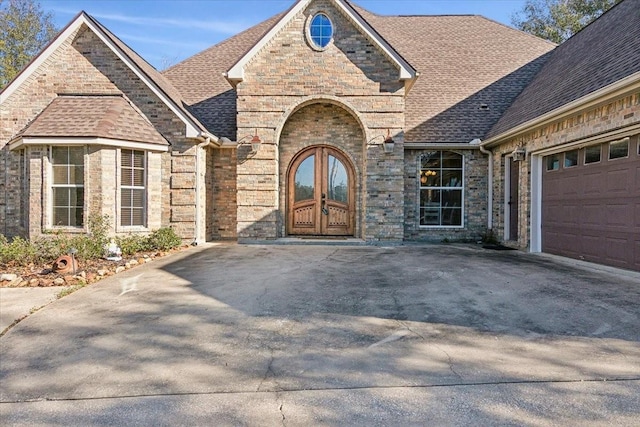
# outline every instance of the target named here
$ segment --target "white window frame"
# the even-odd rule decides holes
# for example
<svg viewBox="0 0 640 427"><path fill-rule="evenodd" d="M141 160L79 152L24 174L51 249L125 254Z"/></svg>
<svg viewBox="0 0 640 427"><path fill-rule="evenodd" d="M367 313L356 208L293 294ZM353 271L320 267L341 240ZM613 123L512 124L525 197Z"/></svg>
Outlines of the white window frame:
<svg viewBox="0 0 640 427"><path fill-rule="evenodd" d="M584 166L588 166L602 163L603 159L603 144L601 143L599 144L591 145L587 146L582 149L583 153L583 164ZM599 159L600 160L596 161L587 162L587 150L588 150L595 147L598 147L599 151Z"/></svg>
<svg viewBox="0 0 640 427"><path fill-rule="evenodd" d="M307 21L305 25L305 31L308 45L314 50L320 52L327 50L334 42L336 34L336 27L328 12L322 10L316 12L308 17ZM320 15L324 15L328 20L331 26L332 30L332 36L327 45L323 47L316 43L311 33L311 28L313 20Z"/></svg>
<svg viewBox="0 0 640 427"><path fill-rule="evenodd" d="M87 202L86 191L83 192L82 219L82 225L78 226L64 225L58 225L54 223L54 212L55 208L54 193L54 188L81 188L86 189L87 175L87 155L86 146L79 146L83 151L82 156L83 160L82 164L83 168L83 185L73 184L66 184L62 185L54 183L54 173L53 150L61 148L78 148L78 145L52 145L48 147L48 169L49 173L48 188L48 196L49 206L47 209L47 221L50 229L77 231L85 231L87 224ZM70 166L67 162L66 167Z"/></svg>
<svg viewBox="0 0 640 427"><path fill-rule="evenodd" d="M612 141L611 141L607 144L608 146L607 153L607 161L614 161L620 159L624 159L629 158L630 154L631 147L630 146L630 139L629 137L618 140ZM623 144L627 145L626 146L626 155L624 156L611 158L613 145L621 145Z"/></svg>
<svg viewBox="0 0 640 427"><path fill-rule="evenodd" d="M417 214L418 227L421 229L464 229L465 225L465 198L466 194L465 187L465 156L463 153L453 150L430 150L430 152L439 152L437 153L450 152L455 153L461 157L462 165L461 169L462 174L461 182L459 187L445 187L441 186L437 187L424 187L421 182L422 160L428 153L423 153L418 155L417 180L418 185L417 204ZM460 225L424 225L420 224L421 212L422 207L421 198L421 190L428 189L443 191L452 190L460 190L461 194L461 205L460 209L461 221ZM442 219L440 216L440 223L442 223ZM440 170L441 172L443 170L441 165ZM438 209L445 209L442 206Z"/></svg>
<svg viewBox="0 0 640 427"><path fill-rule="evenodd" d="M118 187L117 196L117 228L121 230L132 231L140 230L147 231L148 221L148 166L148 152L144 150L132 149L119 149L118 152L117 183ZM122 198L123 190L143 190L144 194L142 212L143 223L135 225L123 225L122 222L123 217L122 212L123 208L122 203ZM123 168L135 168L132 166L123 166L122 161L122 151L128 151L133 153L140 152L144 155L143 164L143 186L127 185L123 185L122 180L122 172ZM128 209L133 209L135 208L129 205Z"/></svg>

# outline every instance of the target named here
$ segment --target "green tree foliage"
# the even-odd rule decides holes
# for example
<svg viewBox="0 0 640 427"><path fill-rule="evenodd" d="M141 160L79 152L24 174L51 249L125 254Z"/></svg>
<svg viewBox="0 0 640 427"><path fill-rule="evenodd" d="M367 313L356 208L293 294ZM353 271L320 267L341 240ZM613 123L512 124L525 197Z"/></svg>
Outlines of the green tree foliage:
<svg viewBox="0 0 640 427"><path fill-rule="evenodd" d="M41 9L40 4L33 0L0 0L0 88L4 88L54 36L57 32L51 13L46 13Z"/></svg>
<svg viewBox="0 0 640 427"><path fill-rule="evenodd" d="M621 0L526 0L524 7L521 11L512 16L511 22L517 28L523 31L559 44L566 40L598 17Z"/></svg>

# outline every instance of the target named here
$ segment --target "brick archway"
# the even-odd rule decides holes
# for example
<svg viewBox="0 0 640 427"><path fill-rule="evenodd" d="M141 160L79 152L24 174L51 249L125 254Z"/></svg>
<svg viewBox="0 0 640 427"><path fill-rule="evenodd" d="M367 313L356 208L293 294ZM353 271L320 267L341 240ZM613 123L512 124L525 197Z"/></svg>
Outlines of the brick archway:
<svg viewBox="0 0 640 427"><path fill-rule="evenodd" d="M317 101L306 103L295 109L281 128L278 136L279 170L279 233L282 237L288 233L287 228L288 184L287 180L289 168L294 158L309 147L322 146L336 149L353 168L353 211L354 219L353 230L350 235L360 236L362 228L362 195L365 156L364 132L361 123L351 112L334 102Z"/></svg>

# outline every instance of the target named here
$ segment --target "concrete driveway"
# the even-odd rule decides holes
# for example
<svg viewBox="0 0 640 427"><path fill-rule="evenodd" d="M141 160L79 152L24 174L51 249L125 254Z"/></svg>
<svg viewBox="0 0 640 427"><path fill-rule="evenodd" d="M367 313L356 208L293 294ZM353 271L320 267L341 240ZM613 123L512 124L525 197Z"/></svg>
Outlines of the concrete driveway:
<svg viewBox="0 0 640 427"><path fill-rule="evenodd" d="M608 269L597 270L575 266L549 257L455 245L412 245L397 247L228 245L203 246L114 276L57 301L28 317L0 339L0 423L4 425L278 425L297 426L320 425L638 425L640 414L640 275Z"/></svg>

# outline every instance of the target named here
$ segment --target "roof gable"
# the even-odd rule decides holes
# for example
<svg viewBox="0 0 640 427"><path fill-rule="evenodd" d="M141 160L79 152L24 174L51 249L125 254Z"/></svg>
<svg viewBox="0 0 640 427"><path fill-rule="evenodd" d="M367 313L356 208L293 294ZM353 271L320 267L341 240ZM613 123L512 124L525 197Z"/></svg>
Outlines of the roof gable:
<svg viewBox="0 0 640 427"><path fill-rule="evenodd" d="M411 81L417 78L417 71L373 28L346 0L329 0L335 7L348 17L360 32L370 39L373 43L399 70L399 75L397 79ZM226 78L234 84L243 80L245 67L287 24L291 20L300 12L307 8L314 0L298 0L266 34L261 38L227 71Z"/></svg>
<svg viewBox="0 0 640 427"><path fill-rule="evenodd" d="M4 103L45 61L83 25L90 29L118 58L132 70L141 81L179 117L186 127L186 136L195 138L208 131L187 109L179 93L170 82L135 52L92 17L81 11L19 74L13 81L8 84L0 94L0 102Z"/></svg>

